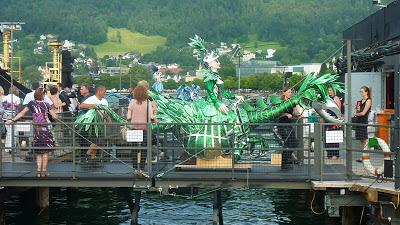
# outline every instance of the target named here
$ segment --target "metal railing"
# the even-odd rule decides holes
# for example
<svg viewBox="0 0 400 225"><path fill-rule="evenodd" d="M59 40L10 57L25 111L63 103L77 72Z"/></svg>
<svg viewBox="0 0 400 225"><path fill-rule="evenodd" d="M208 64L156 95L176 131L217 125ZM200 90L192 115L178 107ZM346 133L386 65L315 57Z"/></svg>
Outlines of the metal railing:
<svg viewBox="0 0 400 225"><path fill-rule="evenodd" d="M130 124L124 125L113 123L98 124L101 129L84 131L86 125L77 125L64 117L63 122L47 124L54 138L54 146L49 147L45 146L38 147L38 142L33 139L36 126L31 121L19 122L7 126L8 138L2 142L0 174L1 178L37 178L36 156L40 153L49 152L48 178L64 178L83 179L87 178L108 179L127 179L224 180L334 180L357 179L362 176L374 177L383 172L390 178L390 169L393 169L393 155L382 151L383 146L366 149L360 146L360 132L366 132L370 137L390 133L393 127L389 126L352 124L293 123L287 124L273 123L251 124L204 124L169 124L165 123L143 124L145 130L132 130ZM383 168L384 157L387 165ZM386 139L391 137L386 135L382 140ZM364 154L369 152L369 157ZM386 143L390 148L390 143Z"/></svg>

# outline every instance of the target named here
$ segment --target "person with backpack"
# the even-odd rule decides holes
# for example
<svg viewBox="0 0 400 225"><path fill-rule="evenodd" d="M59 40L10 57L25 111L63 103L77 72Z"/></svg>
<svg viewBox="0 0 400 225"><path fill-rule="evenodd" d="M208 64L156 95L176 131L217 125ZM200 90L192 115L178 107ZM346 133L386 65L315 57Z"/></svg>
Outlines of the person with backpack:
<svg viewBox="0 0 400 225"><path fill-rule="evenodd" d="M6 124L9 125L18 120L24 116L29 112L31 113L34 125L34 137L33 144L34 150L36 154L37 166L37 176L39 177L48 176L47 168L48 162L48 158L49 152L54 151L54 140L52 134L50 130L51 125L48 116L49 113L55 120L57 117L54 108L45 102L44 96L44 92L43 88L38 88L34 93L34 101L30 101L26 107L12 119L6 121Z"/></svg>

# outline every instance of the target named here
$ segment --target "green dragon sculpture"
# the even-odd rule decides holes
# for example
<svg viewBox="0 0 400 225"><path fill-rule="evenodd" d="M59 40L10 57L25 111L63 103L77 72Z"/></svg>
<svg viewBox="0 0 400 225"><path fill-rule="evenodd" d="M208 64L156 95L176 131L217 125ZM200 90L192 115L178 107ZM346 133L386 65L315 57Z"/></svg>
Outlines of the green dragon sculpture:
<svg viewBox="0 0 400 225"><path fill-rule="evenodd" d="M313 107L328 122L340 122L340 119L336 119L325 112L327 108L332 111L340 118L340 112L329 96L327 88L331 87L337 92L343 92L342 83L336 81L337 75L328 74L320 75L308 74L299 88L296 95L289 100L284 102L275 96L270 98L273 104L268 105L261 99L257 100L256 106L252 106L248 101L240 102L244 99L239 96L235 96L223 88L223 82L217 72L219 67L218 56L213 52L208 52L204 46L204 42L200 37L196 36L189 45L195 48L198 53L206 53L203 60L204 68L202 72L208 95L191 102L165 96L149 91L149 95L157 104L157 123L152 124L152 130L159 129L161 132L171 130L179 125L179 129L185 133L185 144L190 154L198 156L205 156L204 150L211 149L217 150L215 154L220 154L219 148L230 148L235 147L235 153L238 157L241 153L240 149L247 143L255 138L250 135L251 124L258 123L266 123L274 120L287 111L298 105L305 109ZM107 107L99 106L78 117L76 123L81 124L80 128L94 135L98 135L101 127L92 124L104 122L99 110L104 110L115 121L122 124L127 124L127 121ZM234 99L239 100L233 103ZM255 140L261 142L263 140Z"/></svg>

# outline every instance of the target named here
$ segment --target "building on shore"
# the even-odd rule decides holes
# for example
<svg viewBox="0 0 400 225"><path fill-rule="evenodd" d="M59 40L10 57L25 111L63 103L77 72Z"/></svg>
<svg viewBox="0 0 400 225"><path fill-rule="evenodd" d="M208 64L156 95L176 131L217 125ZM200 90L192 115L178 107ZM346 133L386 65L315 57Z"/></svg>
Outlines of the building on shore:
<svg viewBox="0 0 400 225"><path fill-rule="evenodd" d="M236 75L246 76L251 75L262 73L284 73L289 72L293 74L300 74L319 73L321 68L322 63L305 63L303 64L286 66L281 64L280 61L275 61L253 60L242 62L241 61L240 66L237 62L236 66Z"/></svg>
<svg viewBox="0 0 400 225"><path fill-rule="evenodd" d="M259 73L270 73L275 69L273 68L281 67L282 65L279 61L275 61L255 60L251 60L249 61L242 62L239 64L238 62L236 65L236 75L245 76L251 75Z"/></svg>
<svg viewBox="0 0 400 225"><path fill-rule="evenodd" d="M108 74L112 76L120 75L124 75L128 73L128 69L127 68L117 67L105 67L107 68L102 68L100 71L101 74Z"/></svg>
<svg viewBox="0 0 400 225"><path fill-rule="evenodd" d="M366 86L372 89L372 109L376 117L379 124L388 125L391 120L398 126L400 121L399 103L400 95L399 91L400 81L400 25L400 0L396 0L358 23L353 25L343 32L343 38L345 42L351 41L351 78L349 78L346 54L348 49L343 48L343 53L344 57L339 58L336 63L339 72L345 80L347 93L351 93L351 101L348 110L354 116L356 101L361 99L359 92L360 86ZM385 141L399 141L398 138L390 138L391 134L387 130L378 131L378 136L382 136ZM393 147L399 143L392 143ZM349 97L346 93L345 99Z"/></svg>

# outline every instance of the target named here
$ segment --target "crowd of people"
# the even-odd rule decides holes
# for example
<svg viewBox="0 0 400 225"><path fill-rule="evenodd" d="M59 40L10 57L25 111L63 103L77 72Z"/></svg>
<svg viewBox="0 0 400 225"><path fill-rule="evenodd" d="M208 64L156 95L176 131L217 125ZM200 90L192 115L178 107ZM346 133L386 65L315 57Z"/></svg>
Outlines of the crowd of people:
<svg viewBox="0 0 400 225"><path fill-rule="evenodd" d="M372 102L371 95L371 90L366 86L362 86L360 89L360 94L362 99L356 102L356 106L355 113L351 122L354 123L353 128L355 131L355 138L360 141L360 146L363 150L368 143L368 132L369 114L371 111ZM278 133L281 137L283 142L284 150L282 154L282 167L287 169L289 164L296 163L296 158L293 154L293 149L298 147L298 138L303 138L296 136L295 126L282 125L278 127ZM301 118L303 114L303 109L297 105L295 107L288 109L279 117L277 122L280 123L288 124ZM339 158L339 143L325 143L325 148L327 148L327 158L335 160ZM343 104L340 98L336 94L333 88L331 86L328 90L330 99L335 103L339 110L343 113ZM286 86L281 93L281 99L284 101L289 101L293 96L293 90ZM325 131L334 130L342 130L343 127L336 125L325 125ZM327 109L327 113L334 117L338 116L332 111Z"/></svg>
<svg viewBox="0 0 400 225"><path fill-rule="evenodd" d="M39 83L33 83L32 86L33 91L26 94L24 99L20 99L18 89L13 86L9 89L9 94L5 95L3 87L0 87L0 113L4 122L1 130L4 141L5 151L11 153L16 145L17 139L13 137L17 131L12 124L29 114L33 123L33 141L32 145L36 156L37 172L37 177L48 176L48 166L49 153L54 150L57 145L57 137L54 137L53 127L60 126L59 119L72 118L77 115L85 113L90 109L101 105L108 106L108 102L105 98L107 89L103 86L97 86L93 95L89 84L80 84L78 96L60 84L56 86L39 87ZM128 109L127 120L132 122L132 129L147 129L146 125L137 125L149 122L155 119L156 105L148 96L148 90L149 86L146 81L140 81L133 91L135 97L130 103ZM76 135L80 138L80 143L81 147L87 147L86 155L92 158L96 158L96 153L101 143L101 138L95 138L87 134L83 131ZM141 151L138 155L140 159L140 168L143 169L147 155L145 151ZM104 112L104 118L107 119L107 114ZM63 133L63 130L57 134Z"/></svg>
<svg viewBox="0 0 400 225"><path fill-rule="evenodd" d="M103 86L97 86L93 95L91 91L91 86L84 84L80 85L78 96L60 84L56 86L49 86L45 88L39 87L38 83L32 84L33 92L27 93L23 101L19 96L19 91L15 87L11 87L8 94L4 96L4 90L0 86L0 110L4 125L1 130L4 141L5 151L10 153L16 144L15 131L12 127L13 123L29 113L35 125L34 130L34 137L32 146L35 148L38 176L48 176L47 168L49 153L57 143L51 131L52 126L47 125L55 121L62 115L64 118L72 117L86 112L90 109L101 105L108 106L108 102L105 98L107 89ZM135 96L129 104L126 119L132 123L131 129L140 129L146 131L147 127L145 124L155 120L157 109L156 103L148 96L149 84L145 81L140 81L131 93ZM282 156L282 165L284 166L294 162L292 149L297 147L298 141L293 126L279 126L278 131L284 143L284 150ZM368 114L370 113L372 103L370 89L364 85L360 90L362 99L356 103L356 111L352 123L368 124ZM90 137L85 132L81 132L78 136L80 139L80 146L88 149L84 153L92 159L96 158L97 151L101 142L101 138L96 138ZM277 122L286 124L290 123L295 119L301 118L303 114L303 109L297 105L294 108L288 109L278 118ZM355 128L356 134L356 139L360 140L362 149L367 144L368 135L366 126L360 126ZM145 162L147 154L145 150L139 150L138 154L134 154L133 161L138 163L137 165L140 170L144 169ZM339 109L342 110L342 103L332 88L328 88L329 96L336 104ZM293 92L291 88L283 88L281 98L284 101L289 101L293 96ZM335 159L339 158L339 150L328 150L327 153L328 158ZM343 129L339 126L331 125L326 127L326 130ZM325 148L339 148L336 144L327 144ZM144 132L144 138L146 138L146 132ZM220 106L219 110L223 111Z"/></svg>

